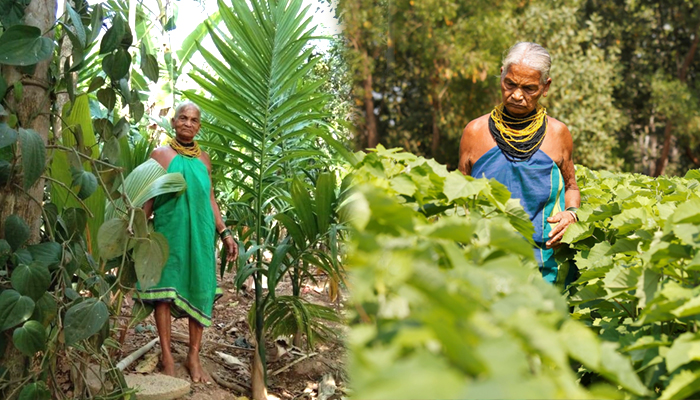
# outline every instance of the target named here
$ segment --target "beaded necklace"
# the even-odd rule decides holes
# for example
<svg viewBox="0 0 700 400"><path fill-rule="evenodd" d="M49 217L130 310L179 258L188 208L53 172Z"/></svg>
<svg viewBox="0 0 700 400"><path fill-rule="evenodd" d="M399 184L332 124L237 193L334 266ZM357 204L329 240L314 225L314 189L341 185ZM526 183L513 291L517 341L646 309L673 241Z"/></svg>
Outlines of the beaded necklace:
<svg viewBox="0 0 700 400"><path fill-rule="evenodd" d="M528 161L540 147L545 137L547 125L546 109L538 105L536 109L531 113L523 118L514 117L508 114L502 102L492 110L489 120L489 126L490 132L499 147L509 160L514 161Z"/></svg>
<svg viewBox="0 0 700 400"><path fill-rule="evenodd" d="M178 141L174 138L170 138L168 142L171 148L172 148L179 154L188 157L195 158L199 158L201 154L201 148L195 140L190 144L184 144Z"/></svg>

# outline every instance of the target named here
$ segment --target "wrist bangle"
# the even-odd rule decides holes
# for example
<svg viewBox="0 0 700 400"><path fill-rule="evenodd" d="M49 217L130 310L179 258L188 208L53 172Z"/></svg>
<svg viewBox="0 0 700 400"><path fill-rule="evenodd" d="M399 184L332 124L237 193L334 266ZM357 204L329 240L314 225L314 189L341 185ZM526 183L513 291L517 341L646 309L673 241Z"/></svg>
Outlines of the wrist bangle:
<svg viewBox="0 0 700 400"><path fill-rule="evenodd" d="M219 235L222 240L229 236L233 236L231 229L227 228L224 229L224 230L219 233Z"/></svg>
<svg viewBox="0 0 700 400"><path fill-rule="evenodd" d="M580 221L579 220L577 214L578 208L576 207L569 207L565 209L568 212L573 216L576 222Z"/></svg>

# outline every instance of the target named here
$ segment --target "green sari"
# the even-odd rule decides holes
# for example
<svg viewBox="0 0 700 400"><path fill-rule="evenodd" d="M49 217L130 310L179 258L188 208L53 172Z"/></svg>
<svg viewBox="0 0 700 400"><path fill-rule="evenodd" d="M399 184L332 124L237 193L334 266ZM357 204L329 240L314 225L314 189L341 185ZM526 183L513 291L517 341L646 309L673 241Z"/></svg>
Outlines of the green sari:
<svg viewBox="0 0 700 400"><path fill-rule="evenodd" d="M172 302L171 311L174 317L191 317L204 326L210 326L213 303L217 294L215 256L215 222L210 201L211 184L207 168L201 160L176 154L168 168L168 173L181 173L187 184L187 190L179 195L168 194L156 197L154 201L154 228L167 238L169 246L169 256L158 284L144 291L139 291L137 297L145 303L164 302Z"/></svg>

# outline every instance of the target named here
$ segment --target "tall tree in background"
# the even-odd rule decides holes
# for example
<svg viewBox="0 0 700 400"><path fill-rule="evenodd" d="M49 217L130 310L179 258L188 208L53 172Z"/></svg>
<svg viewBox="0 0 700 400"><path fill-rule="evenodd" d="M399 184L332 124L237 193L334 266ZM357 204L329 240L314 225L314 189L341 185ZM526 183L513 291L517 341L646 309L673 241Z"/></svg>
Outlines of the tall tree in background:
<svg viewBox="0 0 700 400"><path fill-rule="evenodd" d="M373 93L375 82L375 75L384 58L382 51L386 46L387 35L386 14L387 0L340 0L338 9L343 15L342 19L346 34L347 44L350 51L347 58L349 62L354 80L360 84L355 86L354 92L356 105L360 108L363 121L355 121L362 130L362 134L358 136L358 143L360 147L374 148L380 141L380 134L378 130Z"/></svg>
<svg viewBox="0 0 700 400"><path fill-rule="evenodd" d="M599 38L600 45L606 48L619 47L622 84L616 88L615 97L621 110L625 113L630 122L620 130L620 141L629 144L623 151L626 169L658 176L669 169L671 173L681 173L688 167L698 167L695 148L699 142L700 132L696 78L699 66L697 52L700 22L700 6L697 2L680 0L662 1L641 0L633 2L588 0L582 10L586 17L592 14L600 15L604 25L611 27L606 35Z"/></svg>
<svg viewBox="0 0 700 400"><path fill-rule="evenodd" d="M614 43L602 48L597 44L608 32L600 16L594 12L582 19L579 11L584 2L577 0L543 0L534 2L521 10L516 19L518 41L533 41L545 46L552 56L552 66L551 70L552 84L548 97L542 100L550 115L562 121L570 128L574 141L574 162L591 168L620 169L622 160L618 156L618 141L616 133L625 125L625 117L615 104L614 90L619 84L618 50Z"/></svg>
<svg viewBox="0 0 700 400"><path fill-rule="evenodd" d="M356 0L343 0L340 5L347 43L347 57L354 76L355 109L364 117L359 126L387 147L402 147L413 153L430 156L454 168L460 133L467 122L489 111L499 99L498 80L500 61L505 51L517 41L533 41L543 44L553 56L553 88L545 104L550 114L566 123L571 129L576 147L575 162L594 168L619 169L656 175L666 172L677 174L690 167L700 166L700 155L695 151L700 142L700 118L696 84L700 17L697 2L680 0L666 1L536 0L525 2L464 0L453 2L439 0L375 2ZM367 146L366 134L359 137L358 148Z"/></svg>
<svg viewBox="0 0 700 400"><path fill-rule="evenodd" d="M390 147L402 147L415 153L426 154L456 167L457 153L444 149L454 149L468 120L486 112L497 100L495 75L497 75L501 53L512 34L506 23L517 3L513 1L468 1L457 2L442 0L374 2L374 9L367 9L370 4L357 0L344 0L339 6L348 44L348 62L354 73L354 94L358 108L362 106L366 122L363 126L366 131L375 126L380 143ZM368 62L372 69L372 76L366 75Z"/></svg>

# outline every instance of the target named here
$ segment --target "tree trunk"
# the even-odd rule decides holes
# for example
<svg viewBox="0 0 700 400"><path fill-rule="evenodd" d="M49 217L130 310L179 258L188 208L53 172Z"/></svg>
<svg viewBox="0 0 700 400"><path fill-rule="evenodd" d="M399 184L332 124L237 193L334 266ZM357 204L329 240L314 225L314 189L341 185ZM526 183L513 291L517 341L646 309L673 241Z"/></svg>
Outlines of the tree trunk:
<svg viewBox="0 0 700 400"><path fill-rule="evenodd" d="M367 148L376 148L377 144L379 144L379 138L374 110L374 102L372 94L373 77L370 68L370 60L366 50L363 54L363 64L364 80L363 84L364 90L364 99L367 140Z"/></svg>
<svg viewBox="0 0 700 400"><path fill-rule="evenodd" d="M25 75L16 68L9 66L2 66L2 74L10 88L18 81L23 85L23 95L21 99L15 99L14 91L10 91L5 100L11 110L17 114L19 126L26 129L31 129L37 132L46 144L51 126L51 121L49 116L51 109L49 66L51 59L37 63L33 75ZM41 211L44 187L44 179L39 179L26 193L14 186L4 188L0 198L0 224L2 224L8 215L15 214L27 222L31 230L30 242L35 243L39 241L39 234L41 222ZM49 31L56 21L57 0L33 0L25 10L24 24L36 26L49 37L53 37L53 31Z"/></svg>
<svg viewBox="0 0 700 400"><path fill-rule="evenodd" d="M434 93L432 97L432 107L431 111L432 117L432 132L431 153L432 157L437 161L438 157L438 152L440 144L440 135L438 123L439 115L439 101Z"/></svg>
<svg viewBox="0 0 700 400"><path fill-rule="evenodd" d="M671 120L668 120L664 131L664 140L661 154L657 161L655 169L653 176L656 177L662 175L667 164L672 134L672 128L673 124Z"/></svg>
<svg viewBox="0 0 700 400"><path fill-rule="evenodd" d="M267 400L267 394L265 380L265 375L262 360L258 346L264 346L264 342L262 345L256 342L256 350L253 357L253 364L251 368L251 384L252 396L254 400Z"/></svg>
<svg viewBox="0 0 700 400"><path fill-rule="evenodd" d="M5 99L8 109L16 113L19 127L36 131L46 144L51 126L51 120L49 116L51 110L49 66L51 58L37 64L32 75L22 74L17 68L9 66L2 66L1 73L11 88L17 81L23 85L23 94L21 99L15 98L14 91L10 91ZM5 230L1 228L8 215L15 214L24 220L30 227L30 243L38 243L40 236L41 216L44 186L44 179L39 179L34 186L25 192L17 186L9 186L1 189L0 198L0 237ZM33 0L25 10L24 24L36 26L49 37L53 37L52 27L56 21L57 0ZM10 382L21 383L17 379L21 377L24 371L27 360L14 346L8 346L2 358L4 366L8 369ZM18 397L21 388L9 386L9 390L6 394L10 400Z"/></svg>
<svg viewBox="0 0 700 400"><path fill-rule="evenodd" d="M661 155L657 161L654 176L657 177L662 175L667 164L672 134L672 122L669 117L668 120L664 133L664 142ZM681 66L678 71L678 79L685 84L687 80L687 71L692 62L700 40L700 29L696 28L695 32L695 36L690 48Z"/></svg>

